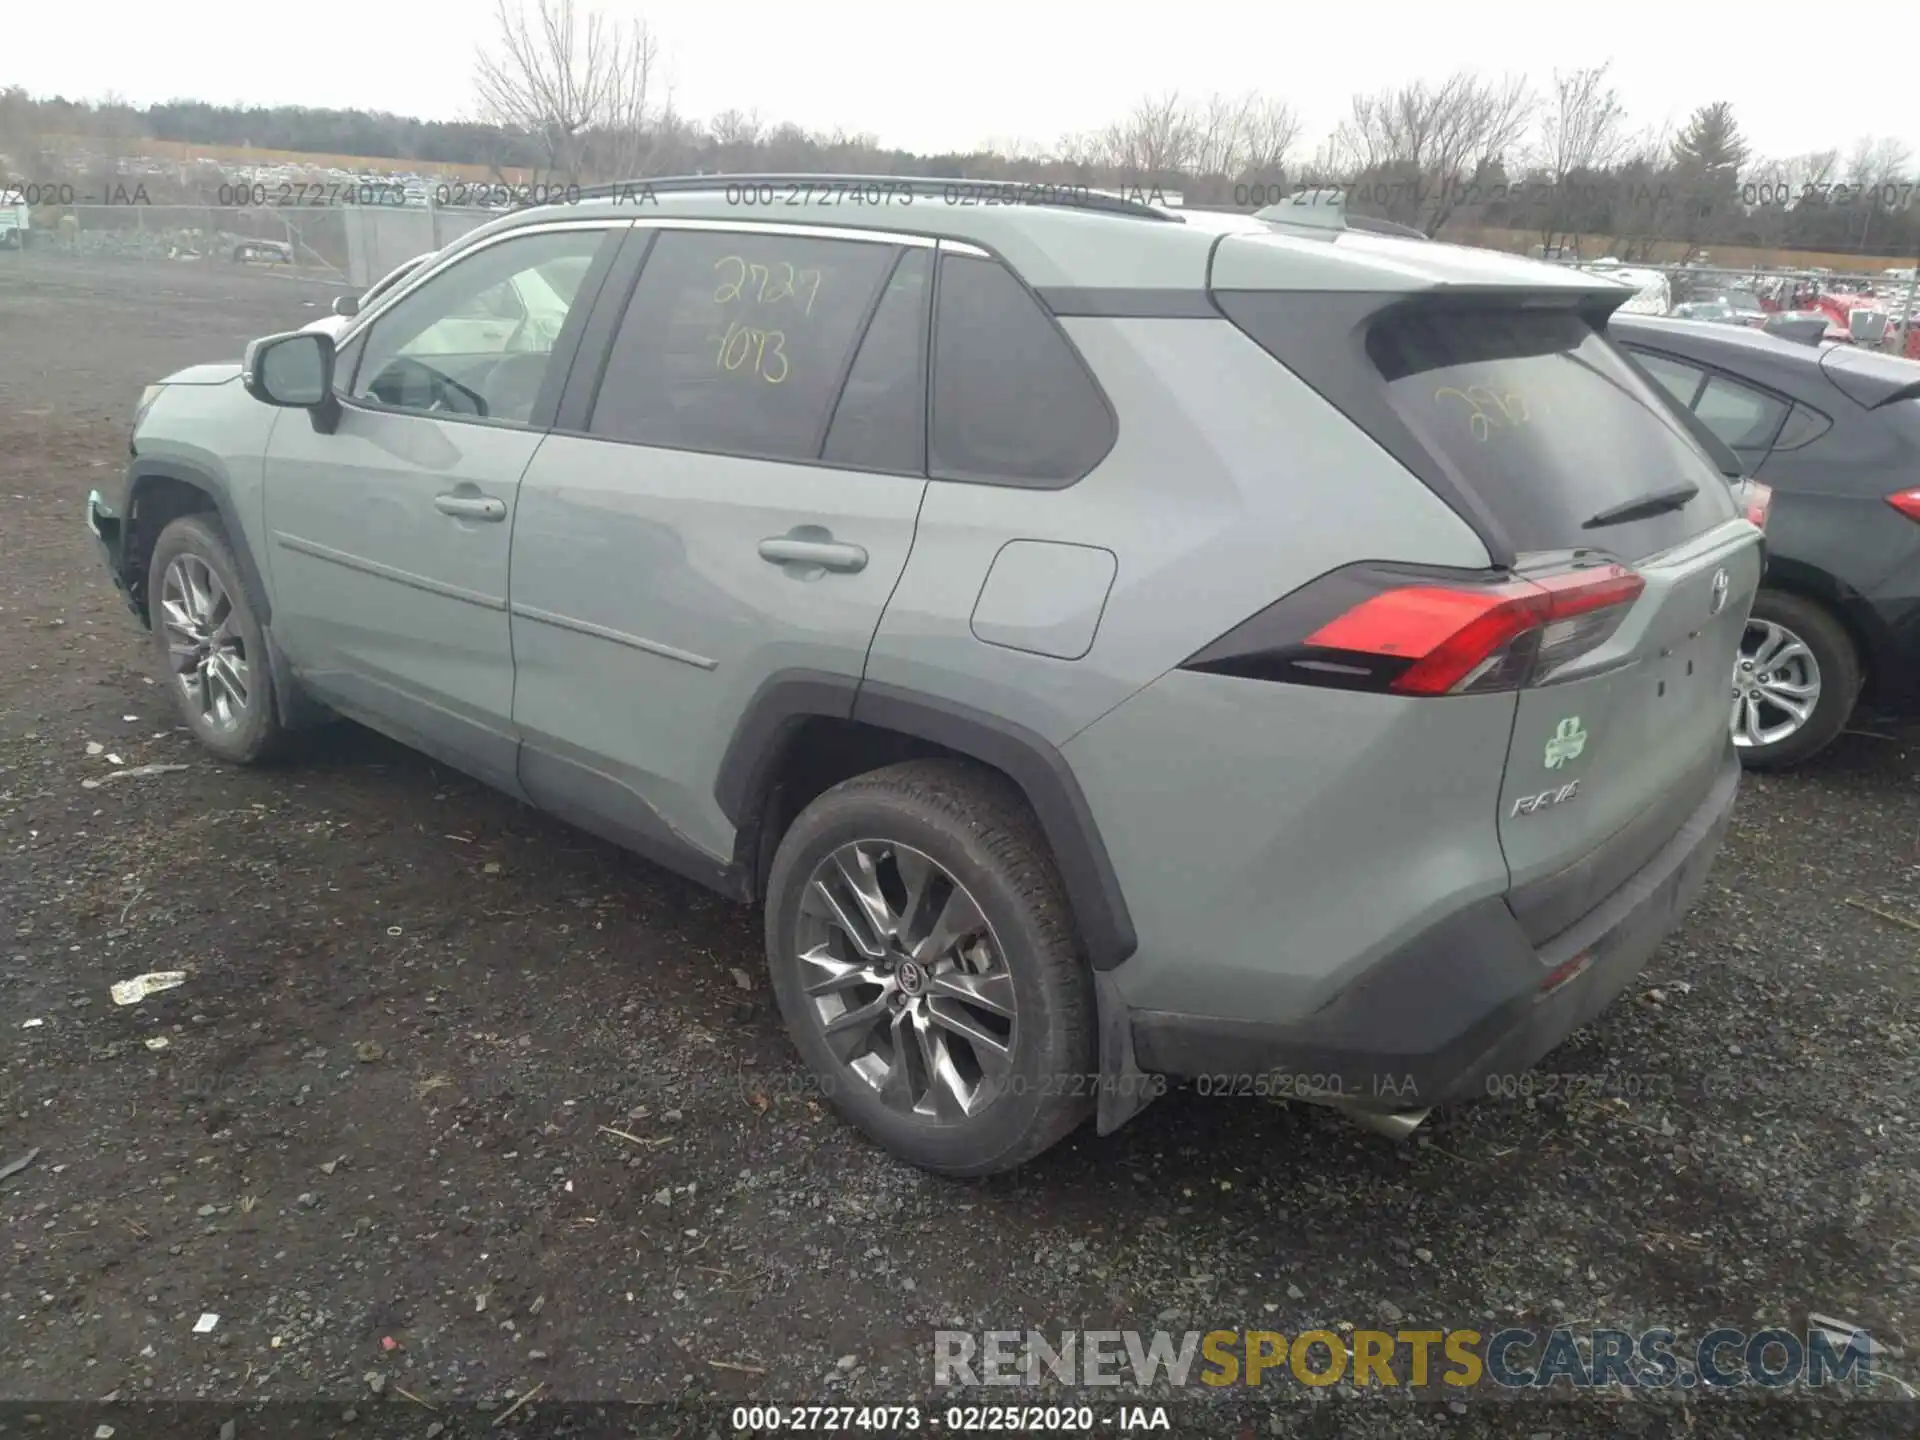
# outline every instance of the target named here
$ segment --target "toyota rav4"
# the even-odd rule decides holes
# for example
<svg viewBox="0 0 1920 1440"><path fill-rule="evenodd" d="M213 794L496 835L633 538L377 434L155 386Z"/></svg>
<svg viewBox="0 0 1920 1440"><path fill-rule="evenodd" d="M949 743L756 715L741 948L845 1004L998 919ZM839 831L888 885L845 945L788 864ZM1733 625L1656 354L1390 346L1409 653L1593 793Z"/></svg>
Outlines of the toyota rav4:
<svg viewBox="0 0 1920 1440"><path fill-rule="evenodd" d="M644 208L608 198L502 216L432 257L340 328L258 339L239 365L199 365L150 388L139 405L125 485L89 500L89 520L199 742L231 762L264 761L305 725L345 715L763 911L771 988L799 1052L844 1116L903 1158L947 1173L984 1174L1025 1161L1091 1117L1111 1131L1175 1077L1208 1077L1337 1106L1390 1130L1535 1061L1619 994L1696 897L1738 786L1725 688L1762 567L1762 538L1689 428L1603 333L1626 290L1603 276L1363 229L1318 195L1247 217L974 182L710 177L650 183Z"/></svg>

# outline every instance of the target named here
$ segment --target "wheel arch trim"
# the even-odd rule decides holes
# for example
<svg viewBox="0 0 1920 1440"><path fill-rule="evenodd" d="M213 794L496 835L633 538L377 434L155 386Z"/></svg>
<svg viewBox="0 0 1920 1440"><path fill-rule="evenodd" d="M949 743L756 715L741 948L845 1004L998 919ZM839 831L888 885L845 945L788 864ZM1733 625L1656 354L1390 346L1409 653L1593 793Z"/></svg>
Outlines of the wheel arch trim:
<svg viewBox="0 0 1920 1440"><path fill-rule="evenodd" d="M257 618L263 628L271 622L271 599L226 482L213 472L186 462L159 458L137 458L127 467L125 523L130 527L138 518L143 482L157 479L172 480L200 491L208 496L220 521ZM124 543L120 562L125 580L137 578L125 573L131 561Z"/></svg>
<svg viewBox="0 0 1920 1440"><path fill-rule="evenodd" d="M1761 585L1758 595L1770 590L1817 606L1837 625L1853 646L1855 660L1861 672L1862 694L1872 693L1890 665L1898 665L1890 638L1880 623L1873 602L1851 585L1830 572L1801 562L1783 561L1776 557Z"/></svg>
<svg viewBox="0 0 1920 1440"><path fill-rule="evenodd" d="M1087 800L1064 756L1042 736L1026 728L953 701L902 688L813 671L778 671L761 684L738 721L716 777L715 802L732 823L748 832L760 824L765 801L799 727L815 717L849 720L931 743L1000 770L1020 788L1039 821L1060 872L1088 958L1096 971L1116 968L1136 951L1138 940L1120 885Z"/></svg>

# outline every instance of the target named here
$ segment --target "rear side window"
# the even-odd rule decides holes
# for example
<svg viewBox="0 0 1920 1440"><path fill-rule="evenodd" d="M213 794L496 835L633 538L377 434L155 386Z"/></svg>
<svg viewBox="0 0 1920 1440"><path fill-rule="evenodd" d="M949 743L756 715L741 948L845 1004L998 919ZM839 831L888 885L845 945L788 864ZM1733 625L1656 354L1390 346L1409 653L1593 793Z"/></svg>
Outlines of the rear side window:
<svg viewBox="0 0 1920 1440"><path fill-rule="evenodd" d="M1811 442L1831 428L1831 421L1825 416L1803 404L1795 404L1772 448L1780 450L1797 449Z"/></svg>
<svg viewBox="0 0 1920 1440"><path fill-rule="evenodd" d="M897 246L768 234L667 230L657 235L615 339L588 425L592 433L651 445L786 460L817 459L853 351L896 261Z"/></svg>
<svg viewBox="0 0 1920 1440"><path fill-rule="evenodd" d="M948 254L941 259L934 338L930 470L935 478L978 481L1034 488L1057 488L1073 483L1103 459L1115 439L1114 419L1087 369L1056 324L1012 274L995 260Z"/></svg>
<svg viewBox="0 0 1920 1440"><path fill-rule="evenodd" d="M1690 407L1704 377L1703 372L1689 365L1649 352L1633 350L1634 357L1681 405Z"/></svg>
<svg viewBox="0 0 1920 1440"><path fill-rule="evenodd" d="M1694 404L1695 412L1703 423L1734 449L1766 449L1770 444L1787 416L1789 405L1772 396L1716 374L1710 378Z"/></svg>
<svg viewBox="0 0 1920 1440"><path fill-rule="evenodd" d="M1573 311L1490 308L1432 308L1388 316L1373 326L1366 345L1395 413L1458 487L1472 494L1494 518L1518 553L1598 546L1632 559L1666 549L1734 515L1723 477L1649 384L1585 319ZM1682 508L1592 529L1586 522L1603 513L1688 483L1699 487Z"/></svg>

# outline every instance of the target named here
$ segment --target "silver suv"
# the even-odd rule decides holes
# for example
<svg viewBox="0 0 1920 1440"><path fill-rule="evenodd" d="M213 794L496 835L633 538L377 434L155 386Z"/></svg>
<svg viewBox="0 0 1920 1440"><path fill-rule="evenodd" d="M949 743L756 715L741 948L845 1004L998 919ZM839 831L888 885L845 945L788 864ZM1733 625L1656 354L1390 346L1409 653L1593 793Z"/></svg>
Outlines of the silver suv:
<svg viewBox="0 0 1920 1440"><path fill-rule="evenodd" d="M192 367L144 395L123 491L90 499L90 522L200 741L233 762L264 760L301 727L344 714L737 899L763 906L771 984L795 1045L843 1114L901 1157L950 1174L993 1173L1036 1155L1092 1115L1109 1132L1175 1078L1332 1104L1391 1131L1536 1061L1625 987L1699 891L1728 818L1740 773L1728 736L1726 682L1762 568L1762 540L1691 433L1601 333L1625 291L1605 277L1350 227L1320 196L1250 217L979 182L708 176L500 218L433 257L344 328L257 340L242 364Z"/></svg>

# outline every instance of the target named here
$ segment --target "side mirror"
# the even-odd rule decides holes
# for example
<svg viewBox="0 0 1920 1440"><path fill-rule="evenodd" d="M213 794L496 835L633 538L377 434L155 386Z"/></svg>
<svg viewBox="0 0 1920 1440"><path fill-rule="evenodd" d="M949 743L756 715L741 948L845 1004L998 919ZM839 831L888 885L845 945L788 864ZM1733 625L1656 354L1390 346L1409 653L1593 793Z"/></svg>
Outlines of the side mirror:
<svg viewBox="0 0 1920 1440"><path fill-rule="evenodd" d="M257 400L276 407L305 409L311 412L315 429L330 433L337 421L339 408L333 390L335 348L332 336L320 331L300 331L257 339L248 345L243 361L242 386Z"/></svg>
<svg viewBox="0 0 1920 1440"><path fill-rule="evenodd" d="M358 297L349 295L344 295L335 298L331 306L332 313L338 317L349 318L356 316L360 309L360 301Z"/></svg>

